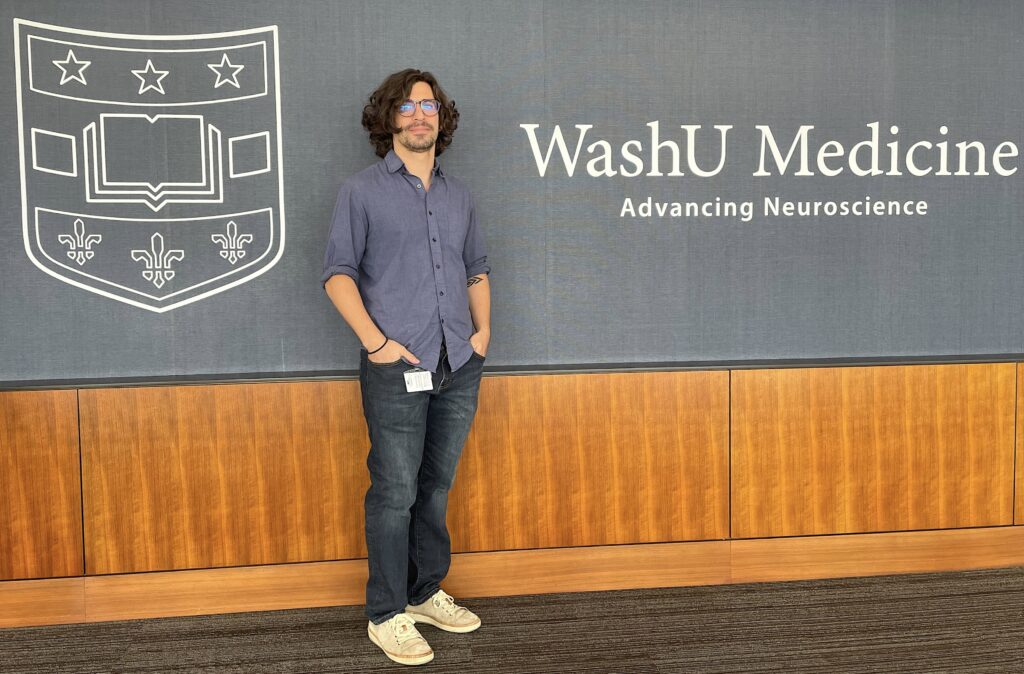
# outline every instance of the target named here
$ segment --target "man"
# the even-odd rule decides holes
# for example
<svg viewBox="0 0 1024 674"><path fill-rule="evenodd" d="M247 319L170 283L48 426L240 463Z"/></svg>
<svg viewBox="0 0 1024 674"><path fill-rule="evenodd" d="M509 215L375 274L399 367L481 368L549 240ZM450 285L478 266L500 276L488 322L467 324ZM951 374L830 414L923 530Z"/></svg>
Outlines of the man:
<svg viewBox="0 0 1024 674"><path fill-rule="evenodd" d="M413 665L431 661L434 653L413 623L426 623L451 632L469 632L478 628L482 621L439 587L450 566L450 541L446 525L447 498L476 408L481 375L490 337L489 267L472 199L464 183L444 172L435 159L451 142L460 114L431 73L408 68L385 79L364 108L362 122L381 161L351 177L340 188L326 251L322 281L329 297L364 347L360 352L360 386L371 445L367 459L371 482L364 501L369 573L366 598L369 637L392 661Z"/></svg>

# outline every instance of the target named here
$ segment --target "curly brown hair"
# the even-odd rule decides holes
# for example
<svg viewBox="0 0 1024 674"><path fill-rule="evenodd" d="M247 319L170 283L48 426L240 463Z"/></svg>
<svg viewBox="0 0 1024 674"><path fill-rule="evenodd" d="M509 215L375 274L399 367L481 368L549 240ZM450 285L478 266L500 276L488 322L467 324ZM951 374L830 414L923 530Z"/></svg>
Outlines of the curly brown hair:
<svg viewBox="0 0 1024 674"><path fill-rule="evenodd" d="M435 156L442 154L451 142L458 124L459 114L454 101L450 99L440 86L432 73L409 68L389 75L384 81L370 96L368 104L364 107L362 115L362 125L369 133L369 139L379 157L384 158L393 146L393 135L401 131L393 125L393 118L398 106L410 96L413 85L420 81L428 83L431 87L435 98L440 102L438 134L435 144Z"/></svg>

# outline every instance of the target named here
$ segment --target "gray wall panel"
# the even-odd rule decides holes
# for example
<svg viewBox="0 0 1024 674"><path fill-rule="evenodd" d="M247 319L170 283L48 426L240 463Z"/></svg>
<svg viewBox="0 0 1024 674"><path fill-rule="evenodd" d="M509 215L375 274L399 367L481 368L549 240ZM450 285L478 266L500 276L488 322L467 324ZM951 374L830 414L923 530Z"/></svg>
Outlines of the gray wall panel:
<svg viewBox="0 0 1024 674"><path fill-rule="evenodd" d="M9 93L0 104L0 285L0 381L351 370L358 366L357 342L317 283L337 185L376 159L358 122L366 97L388 73L411 65L435 72L463 113L455 141L440 160L474 192L492 263L493 319L489 365L518 365L1024 353L1021 176L872 176L755 176L760 138L755 125L768 125L786 145L801 125L814 125L811 148L832 139L848 148L869 136L868 122L881 122L883 145L895 123L901 144L942 140L937 128L947 125L949 143L979 139L991 153L1003 140L1022 145L1020 64L1024 59L1024 5L1013 2L643 2L391 2L35 2L7 0L1 3L0 86ZM283 255L272 268L240 285L160 313L97 294L50 276L32 263L24 244L13 18L84 30L134 34L185 35L278 26L286 237ZM617 150L626 140L641 139L648 157L649 123L658 120L662 137L686 146L681 124L701 124L697 160L706 167L718 161L715 124L731 124L725 169L716 177L590 177L583 158L571 178L555 160L541 178L522 124L537 123L544 148L555 124L573 144L576 124L593 124L586 142L604 138ZM924 217L765 217L760 201L771 194L790 200L923 199L930 212ZM624 198L659 200L754 200L754 218L619 218ZM69 128L102 110L45 96L35 101L29 125ZM259 128L260 107L206 107L227 128ZM77 183L55 180L39 200L68 205L79 198ZM241 209L260 205L263 192L238 182L223 203ZM171 203L153 217L190 219L211 206ZM112 218L139 206L82 204ZM158 157L187 151L172 138L153 150ZM85 71L97 84L104 67L98 57ZM188 230L193 244L209 238L209 232Z"/></svg>

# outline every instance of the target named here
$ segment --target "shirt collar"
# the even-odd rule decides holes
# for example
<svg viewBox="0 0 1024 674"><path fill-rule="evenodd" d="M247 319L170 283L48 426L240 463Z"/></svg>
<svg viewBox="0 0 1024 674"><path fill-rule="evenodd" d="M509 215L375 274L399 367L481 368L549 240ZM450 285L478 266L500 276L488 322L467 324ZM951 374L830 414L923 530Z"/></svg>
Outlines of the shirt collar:
<svg viewBox="0 0 1024 674"><path fill-rule="evenodd" d="M387 169L390 173L394 173L404 166L404 163L392 147L387 154L384 159ZM432 173L445 177L444 174L440 166L437 158L435 156L435 160Z"/></svg>

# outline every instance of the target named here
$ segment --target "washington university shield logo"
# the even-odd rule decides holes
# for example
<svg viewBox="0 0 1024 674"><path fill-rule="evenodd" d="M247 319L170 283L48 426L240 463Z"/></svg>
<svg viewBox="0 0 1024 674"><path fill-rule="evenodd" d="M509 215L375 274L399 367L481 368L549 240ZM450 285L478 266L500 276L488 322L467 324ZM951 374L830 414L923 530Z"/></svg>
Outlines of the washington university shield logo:
<svg viewBox="0 0 1024 674"><path fill-rule="evenodd" d="M237 286L263 274L279 260L284 250L283 176L277 27L199 35L128 35L81 30L14 19L23 231L27 255L39 269L73 286L150 311L165 312Z"/></svg>

